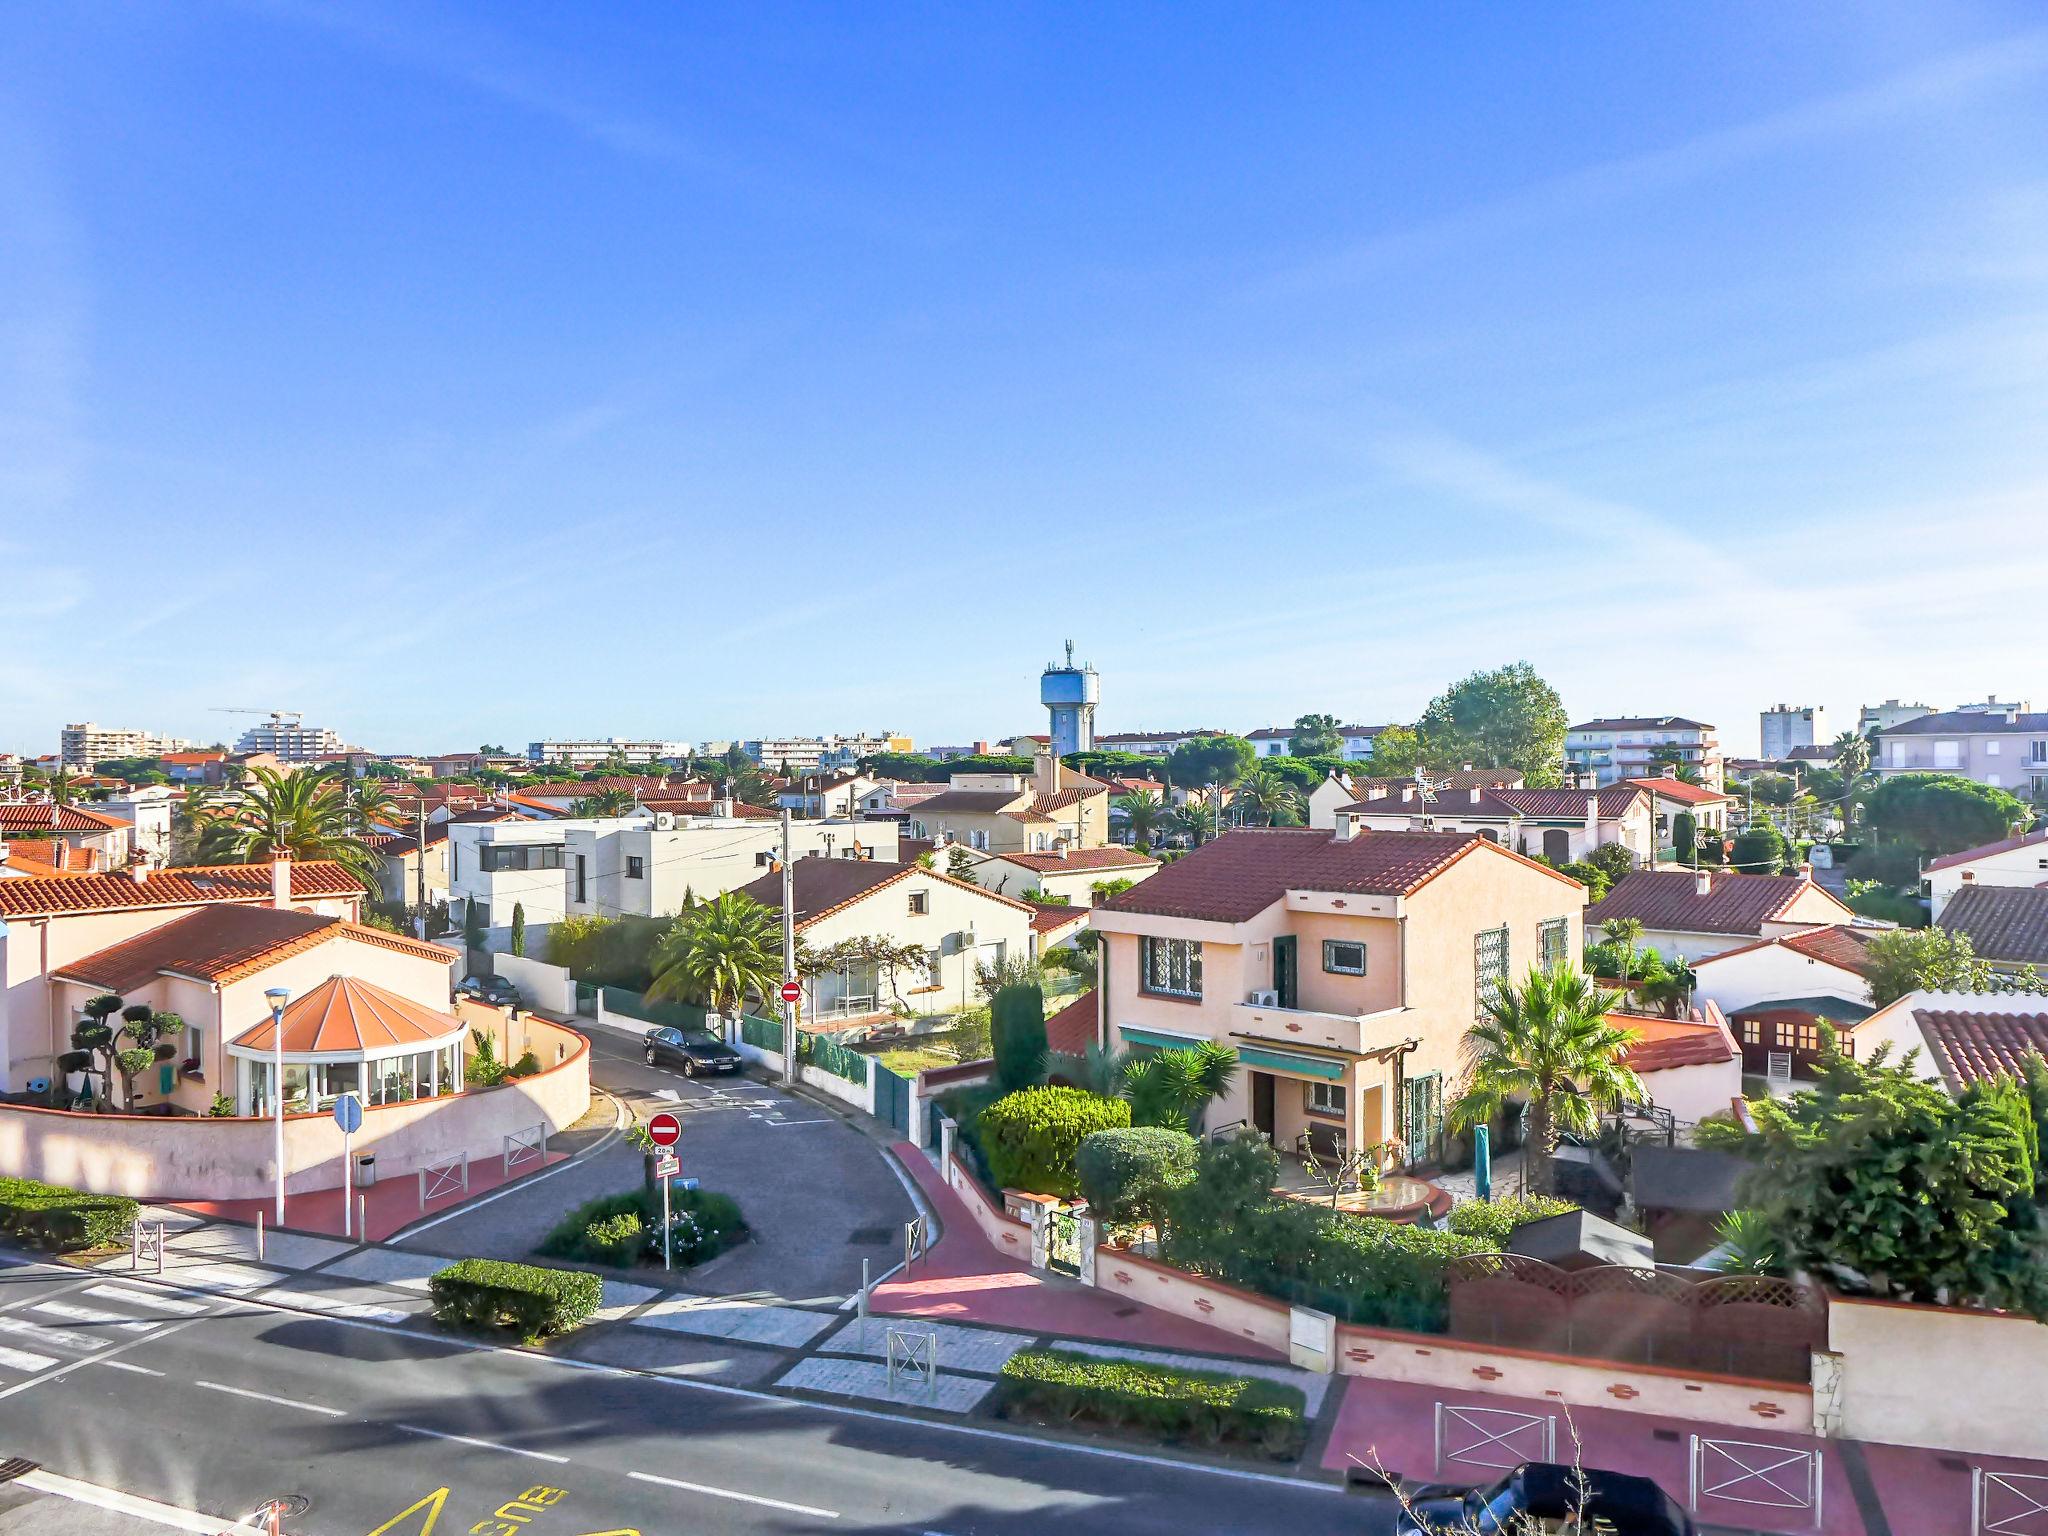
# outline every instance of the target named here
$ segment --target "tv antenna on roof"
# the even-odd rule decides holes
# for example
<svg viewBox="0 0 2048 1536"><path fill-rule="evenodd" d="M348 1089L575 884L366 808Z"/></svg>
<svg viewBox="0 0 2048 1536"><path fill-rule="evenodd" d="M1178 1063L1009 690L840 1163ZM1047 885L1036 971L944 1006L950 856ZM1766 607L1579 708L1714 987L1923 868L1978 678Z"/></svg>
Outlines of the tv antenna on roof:
<svg viewBox="0 0 2048 1536"><path fill-rule="evenodd" d="M1436 800L1438 792L1448 787L1451 781L1447 778L1433 778L1423 766L1417 765L1412 772L1418 798L1421 804L1422 830L1434 830L1431 809Z"/></svg>

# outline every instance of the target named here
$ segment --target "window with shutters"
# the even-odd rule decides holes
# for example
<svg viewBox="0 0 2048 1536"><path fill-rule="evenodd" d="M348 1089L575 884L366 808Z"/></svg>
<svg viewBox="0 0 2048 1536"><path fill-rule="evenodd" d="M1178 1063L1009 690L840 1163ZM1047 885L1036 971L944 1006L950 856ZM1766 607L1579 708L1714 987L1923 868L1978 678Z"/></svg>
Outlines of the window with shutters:
<svg viewBox="0 0 2048 1536"><path fill-rule="evenodd" d="M1201 945L1198 941L1150 937L1141 938L1141 990L1152 994L1195 999L1202 997L1202 968Z"/></svg>

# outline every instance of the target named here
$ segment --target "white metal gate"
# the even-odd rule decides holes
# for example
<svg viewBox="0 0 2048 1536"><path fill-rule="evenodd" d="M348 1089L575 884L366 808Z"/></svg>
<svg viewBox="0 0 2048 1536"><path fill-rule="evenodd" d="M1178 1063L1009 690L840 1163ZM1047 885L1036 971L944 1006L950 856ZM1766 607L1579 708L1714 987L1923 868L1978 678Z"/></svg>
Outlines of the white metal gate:
<svg viewBox="0 0 2048 1536"><path fill-rule="evenodd" d="M503 1163L504 1176L509 1179L517 1169L530 1165L545 1164L547 1153L547 1125L543 1122L532 1127L507 1134L504 1138Z"/></svg>
<svg viewBox="0 0 2048 1536"><path fill-rule="evenodd" d="M1440 1473L1446 1460L1489 1468L1508 1469L1529 1461L1555 1462L1556 1417L1513 1410L1455 1405L1438 1401L1435 1406L1434 1427L1435 1469Z"/></svg>
<svg viewBox="0 0 2048 1536"><path fill-rule="evenodd" d="M1688 1488L1690 1509L1698 1515L1702 1498L1760 1507L1809 1512L1813 1530L1822 1528L1822 1452L1778 1445L1708 1438L1693 1434L1690 1441Z"/></svg>
<svg viewBox="0 0 2048 1536"><path fill-rule="evenodd" d="M889 1390L895 1391L900 1380L907 1391L914 1386L929 1397L935 1397L937 1390L937 1335L935 1330L892 1326L885 1329L885 1381Z"/></svg>
<svg viewBox="0 0 2048 1536"><path fill-rule="evenodd" d="M2048 1536L2048 1476L2035 1474L1995 1473L1976 1466L1972 1471L1972 1515L1971 1536Z"/></svg>
<svg viewBox="0 0 2048 1536"><path fill-rule="evenodd" d="M419 1171L419 1204L423 1211L431 1200L458 1192L468 1193L468 1154L460 1154L443 1160L426 1164Z"/></svg>

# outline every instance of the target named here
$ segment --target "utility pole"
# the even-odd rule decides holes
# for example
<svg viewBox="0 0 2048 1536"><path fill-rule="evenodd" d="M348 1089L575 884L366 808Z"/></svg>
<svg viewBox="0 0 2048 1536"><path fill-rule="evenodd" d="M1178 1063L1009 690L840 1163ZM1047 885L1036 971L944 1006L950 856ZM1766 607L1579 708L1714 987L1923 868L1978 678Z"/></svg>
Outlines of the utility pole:
<svg viewBox="0 0 2048 1536"><path fill-rule="evenodd" d="M791 859L792 831L792 811L785 805L780 816L781 846L782 929L782 982L795 978L795 936L793 902L793 871ZM797 1036L797 1004L784 999L782 1003L785 1082L793 1088L798 1081Z"/></svg>
<svg viewBox="0 0 2048 1536"><path fill-rule="evenodd" d="M417 905L416 936L424 942L426 938L427 919L426 906L426 807L423 799L418 808L416 843L416 901Z"/></svg>

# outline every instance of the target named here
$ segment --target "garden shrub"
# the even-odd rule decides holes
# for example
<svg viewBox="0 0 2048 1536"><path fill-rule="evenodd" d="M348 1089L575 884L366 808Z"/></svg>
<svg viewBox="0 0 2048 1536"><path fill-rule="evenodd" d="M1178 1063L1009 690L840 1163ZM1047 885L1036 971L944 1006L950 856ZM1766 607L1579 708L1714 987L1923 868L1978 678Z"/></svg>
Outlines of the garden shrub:
<svg viewBox="0 0 2048 1536"><path fill-rule="evenodd" d="M536 1075L542 1070L541 1064L534 1051L528 1048L506 1072L507 1078L521 1078Z"/></svg>
<svg viewBox="0 0 2048 1536"><path fill-rule="evenodd" d="M1094 1212L1107 1220L1153 1220L1167 1195L1194 1178L1199 1142L1185 1131L1159 1126L1135 1126L1091 1133L1082 1140L1075 1159L1079 1187Z"/></svg>
<svg viewBox="0 0 2048 1536"><path fill-rule="evenodd" d="M434 1273L428 1281L437 1321L471 1331L509 1331L527 1342L571 1330L586 1321L601 1305L602 1281L596 1274L504 1261L473 1258L460 1260Z"/></svg>
<svg viewBox="0 0 2048 1536"><path fill-rule="evenodd" d="M1042 1081L1047 1048L1043 991L1036 983L1016 983L999 986L991 999L992 1045L996 1077L1002 1088L1015 1091Z"/></svg>
<svg viewBox="0 0 2048 1536"><path fill-rule="evenodd" d="M1527 1195L1484 1201L1464 1201L1453 1207L1448 1219L1449 1230L1460 1235L1484 1240L1493 1250L1504 1250L1514 1229L1530 1222L1565 1213L1578 1208L1574 1202L1545 1195Z"/></svg>
<svg viewBox="0 0 2048 1536"><path fill-rule="evenodd" d="M138 1216L139 1204L132 1198L81 1192L24 1178L0 1178L0 1229L21 1242L51 1251L68 1252L119 1245L126 1242Z"/></svg>
<svg viewBox="0 0 2048 1536"><path fill-rule="evenodd" d="M997 1186L1070 1199L1081 1191L1075 1161L1082 1141L1096 1131L1129 1127L1131 1111L1128 1103L1069 1087L1033 1087L1009 1094L989 1105L977 1118L976 1132Z"/></svg>
<svg viewBox="0 0 2048 1536"><path fill-rule="evenodd" d="M998 1408L1004 1415L1090 1421L1213 1445L1235 1444L1254 1447L1276 1460L1298 1457L1306 1440L1305 1398L1299 1388L1270 1380L1164 1367L1132 1361L1098 1358L1060 1350L1025 1349L1012 1356L1003 1368L998 1387Z"/></svg>
<svg viewBox="0 0 2048 1536"><path fill-rule="evenodd" d="M654 1190L625 1192L592 1200L571 1210L550 1231L536 1250L544 1256L623 1267L631 1266L651 1253L657 1260L661 1253L660 1200L658 1186ZM744 1240L749 1230L736 1200L716 1191L671 1189L671 1221L676 1231L673 1261L682 1266L706 1261Z"/></svg>

